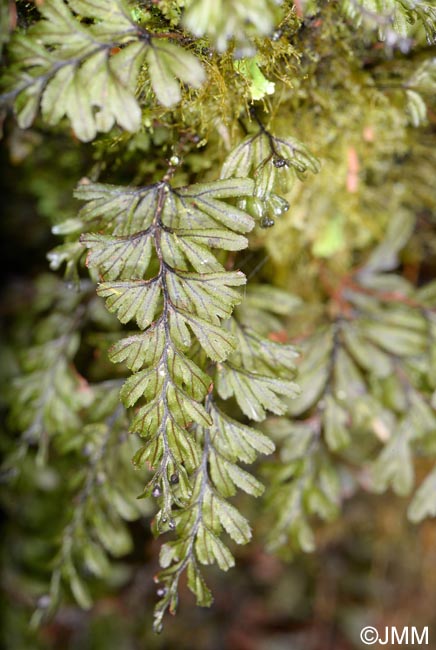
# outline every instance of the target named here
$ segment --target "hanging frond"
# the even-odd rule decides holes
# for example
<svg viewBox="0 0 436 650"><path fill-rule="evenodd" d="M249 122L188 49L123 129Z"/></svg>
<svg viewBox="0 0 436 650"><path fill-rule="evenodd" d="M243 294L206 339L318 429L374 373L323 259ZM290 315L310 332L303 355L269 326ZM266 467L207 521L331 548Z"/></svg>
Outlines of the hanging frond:
<svg viewBox="0 0 436 650"><path fill-rule="evenodd" d="M251 45L249 37L255 35L265 36L272 32L274 25L278 22L280 1L272 0L238 0L234 1L224 0L189 0L185 3L184 26L197 37L207 36L220 53L227 49L230 40L234 40L242 48L249 49Z"/></svg>
<svg viewBox="0 0 436 650"><path fill-rule="evenodd" d="M127 436L128 422L125 411L118 402L118 387L109 389L104 383L94 388L95 398L92 404L92 415L81 433L73 438L63 435L56 445L62 459L76 458L78 468L72 477L68 477L71 503L61 518L63 527L56 537L56 550L51 562L51 577L48 593L39 600L40 605L33 616L33 624L42 619L50 617L58 607L63 591L68 587L77 603L86 610L92 606L92 595L86 583L90 575L101 580L110 577L111 571L110 557L122 557L132 550L132 539L125 522L133 521L150 512L150 502L136 499L142 480L131 471L131 455L136 445L134 439Z"/></svg>
<svg viewBox="0 0 436 650"><path fill-rule="evenodd" d="M234 148L224 162L221 173L221 178L242 177L252 177L255 182L253 196L242 200L239 205L257 219L260 226L266 228L274 225L274 220L289 209L289 203L280 195L288 193L296 178L300 178L308 170L314 173L318 172L320 168L319 162L307 149L302 143L295 139L275 137L268 131L257 117L256 112L251 111L259 128L255 133L247 136Z"/></svg>
<svg viewBox="0 0 436 650"><path fill-rule="evenodd" d="M81 314L81 308L77 312L67 315L59 314L40 323L40 328L44 334L43 340L34 340L34 345L25 349L21 354L19 374L12 380L12 388L14 395L10 416L11 424L23 433L22 437L23 451L30 446L36 446L39 450L39 457L42 462L46 459L50 440L61 432L77 433L81 427L80 411L92 400L92 390L74 367L73 360L79 347L81 337L78 326Z"/></svg>
<svg viewBox="0 0 436 650"><path fill-rule="evenodd" d="M341 9L346 16L353 21L355 25L362 26L377 32L380 39L386 42L387 49L397 48L403 52L408 52L412 45L412 37L416 23L420 24L425 32L428 43L434 44L436 36L436 8L423 0L385 0L375 3L370 0L342 0Z"/></svg>
<svg viewBox="0 0 436 650"><path fill-rule="evenodd" d="M300 343L301 361L298 365L298 380L302 394L287 403L287 411L295 420L281 425L273 419L267 427L268 431L275 427L280 432L281 458L267 473L274 478L272 491L267 500L269 516L275 512L279 523L274 528L271 540L281 540L277 547L282 549L289 540L296 547L295 531L300 515L288 518L280 513L298 511L306 519L315 513L304 494L319 484L313 473L316 469L315 457L319 452L328 464L332 453L345 459L354 457L355 449L362 446L362 435L366 438L364 459L368 469L367 488L379 493L391 488L400 496L410 495L415 482L413 456L418 450L421 455L434 455L431 441L436 431L436 411L432 394L435 388L434 359L436 340L436 326L434 282L417 290L403 278L393 273L385 273L397 266L399 253L414 224L400 215L393 219L385 237L360 270L336 289L334 317L330 323L318 326L315 332ZM417 521L433 510L427 486L432 484L431 474L410 505L410 516ZM304 441L300 463L283 464L293 446L299 450ZM328 507L325 519L335 510ZM305 453L310 447L312 453L306 458ZM336 490L335 504L340 496Z"/></svg>
<svg viewBox="0 0 436 650"><path fill-rule="evenodd" d="M78 0L46 0L38 5L42 17L24 34L19 33L14 36L10 49L13 62L8 72L6 99L13 98L19 124L23 129L31 125L41 107L42 117L49 125L56 125L65 115L69 119L76 136L82 141L92 141L99 131L107 132L116 124L127 131L136 132L141 127L141 108L136 97L137 80L142 66L146 63L153 89L159 102L165 106L176 104L181 96L179 80L198 89L205 79L204 69L193 54L179 46L153 35L134 21L128 5L124 0L111 0L89 3Z"/></svg>
<svg viewBox="0 0 436 650"><path fill-rule="evenodd" d="M143 188L126 188L87 184L77 190L77 197L88 202L79 216L90 227L104 229L106 234L82 235L82 242L89 248L88 265L98 270L102 279L97 292L106 299L108 310L115 312L122 323L134 320L142 332L123 339L112 348L111 357L114 362L124 361L134 373L125 383L120 396L128 408L141 401L130 428L144 437L146 445L135 456L135 464L148 463L155 472L147 490L163 499L157 521L164 526L173 526L172 504L184 505L190 496L188 476L200 463L201 451L189 428L192 422L203 427L211 426L211 418L202 404L212 385L212 379L193 357L193 335L211 361L223 361L235 347L236 342L232 334L221 327L220 322L229 317L233 308L242 299L236 288L245 283L243 273L225 271L210 251L217 246L231 251L246 247L246 239L238 233L250 230L254 224L248 215L222 200L251 193L253 184L250 180L225 180L182 188L173 188L166 182Z"/></svg>
<svg viewBox="0 0 436 650"><path fill-rule="evenodd" d="M232 555L220 539L221 530L226 530L237 543L246 543L251 535L248 523L226 499L239 488L258 497L262 490L261 484L237 464L254 461L257 452L270 454L274 446L263 434L229 417L214 404L212 395L215 380L219 396L225 400L233 396L246 416L257 421L264 419L267 410L283 414L286 407L281 397L297 395L298 387L290 380L295 372L295 349L264 338L230 313L242 298L235 288L245 283L245 277L238 271L227 271L211 252L215 248L233 251L243 249L248 243L243 234L255 225L249 215L224 200L253 194L254 182L247 179L224 179L207 184L174 189L165 181L146 188L126 188L85 184L77 190L77 197L88 202L78 215L83 227L101 231L82 235L81 240L89 250L86 265L98 271L102 281L97 288L109 310L115 312L122 324L135 320L142 332L122 339L112 347L110 355L113 362L123 362L134 372L121 389L121 398L127 408L139 403L130 427L144 438L145 444L134 456L135 465L149 464L153 474L144 494L152 494L161 505L154 524L157 532L173 530L177 538L163 546L161 561L164 571L159 574L161 600L156 607L156 629L160 629L165 610L176 610L179 578L186 570L189 585L201 605L211 604L211 597L197 566L216 562L224 570L233 565Z"/></svg>
<svg viewBox="0 0 436 650"><path fill-rule="evenodd" d="M270 454L274 449L274 445L265 435L228 417L208 398L206 408L212 422L207 428L195 425L193 432L202 450L201 460L193 476L192 494L185 507L175 513L174 522L177 538L162 545L159 562L163 568L155 578L159 585L157 592L160 599L156 606L154 627L156 631L161 631L163 617L167 609L172 613L176 611L178 600L178 585L181 577L186 571L189 590L196 596L197 605L209 606L213 599L201 573L201 565L217 564L221 570L226 571L234 565L234 556L220 538L224 530L236 544L245 544L251 539L251 529L248 522L226 498L235 494L237 488L257 497L263 492L263 485L245 470L238 466L238 462L252 462L258 453Z"/></svg>

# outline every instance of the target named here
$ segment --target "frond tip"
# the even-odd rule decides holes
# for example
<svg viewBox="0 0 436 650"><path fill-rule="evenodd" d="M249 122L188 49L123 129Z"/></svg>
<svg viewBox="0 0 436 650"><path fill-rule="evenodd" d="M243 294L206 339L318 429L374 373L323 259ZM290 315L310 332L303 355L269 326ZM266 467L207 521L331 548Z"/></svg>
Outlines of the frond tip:
<svg viewBox="0 0 436 650"><path fill-rule="evenodd" d="M201 461L193 476L193 487L191 496L186 506L175 514L174 523L177 538L164 544L161 549L160 562L163 569L155 578L160 585L157 592L160 599L155 608L154 631L161 631L163 617L167 609L172 613L176 610L178 601L178 584L183 572L187 573L188 587L195 596L198 606L209 606L212 602L212 595L201 574L200 565L217 564L221 570L226 571L234 565L234 556L219 537L224 530L236 544L246 544L251 538L251 530L247 520L225 498L234 494L237 487L252 495L259 496L263 491L263 485L250 474L237 465L237 461L252 462L257 453L271 453L274 449L272 442L263 434L249 427L241 425L221 412L209 397L206 406L212 422L210 427L195 427L194 433L198 442L202 447Z"/></svg>

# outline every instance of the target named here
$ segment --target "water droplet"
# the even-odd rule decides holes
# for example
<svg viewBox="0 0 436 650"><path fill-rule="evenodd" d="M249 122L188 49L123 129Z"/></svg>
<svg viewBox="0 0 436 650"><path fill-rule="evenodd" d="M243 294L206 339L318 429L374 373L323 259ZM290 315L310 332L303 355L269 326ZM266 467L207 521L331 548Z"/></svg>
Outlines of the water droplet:
<svg viewBox="0 0 436 650"><path fill-rule="evenodd" d="M279 30L274 31L271 37L271 40L274 42L278 41L282 36L283 35L283 31L281 29L277 29Z"/></svg>
<svg viewBox="0 0 436 650"><path fill-rule="evenodd" d="M51 600L50 596L48 595L43 595L38 599L37 604L38 608L42 609L46 609L50 606Z"/></svg>
<svg viewBox="0 0 436 650"><path fill-rule="evenodd" d="M273 165L277 168L282 168L287 165L287 161L284 159L280 157L274 157L273 161Z"/></svg>
<svg viewBox="0 0 436 650"><path fill-rule="evenodd" d="M269 201L269 207L272 211L275 216L280 216L282 213L287 211L290 207L288 202L282 197L278 195L272 194Z"/></svg>
<svg viewBox="0 0 436 650"><path fill-rule="evenodd" d="M174 519L170 519L168 525L170 529L171 530L175 530L176 527L176 523Z"/></svg>
<svg viewBox="0 0 436 650"><path fill-rule="evenodd" d="M170 477L170 482L173 484L177 484L179 482L179 478L177 473L173 473Z"/></svg>
<svg viewBox="0 0 436 650"><path fill-rule="evenodd" d="M260 221L260 227L263 228L269 228L271 227L275 224L274 220L267 216L264 216Z"/></svg>
<svg viewBox="0 0 436 650"><path fill-rule="evenodd" d="M171 166L176 166L180 164L180 159L177 155L173 155L170 159L170 161L169 161Z"/></svg>
<svg viewBox="0 0 436 650"><path fill-rule="evenodd" d="M161 587L157 589L156 593L159 598L161 598L165 596L167 592L167 590L165 587Z"/></svg>
<svg viewBox="0 0 436 650"><path fill-rule="evenodd" d="M155 485L153 488L152 492L152 496L156 498L160 497L161 495L161 490L159 485Z"/></svg>

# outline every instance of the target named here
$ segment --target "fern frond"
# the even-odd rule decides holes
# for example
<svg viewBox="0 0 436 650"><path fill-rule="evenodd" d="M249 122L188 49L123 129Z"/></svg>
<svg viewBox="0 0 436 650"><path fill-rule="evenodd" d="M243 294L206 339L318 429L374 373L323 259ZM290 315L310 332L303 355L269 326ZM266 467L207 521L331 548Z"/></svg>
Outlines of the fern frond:
<svg viewBox="0 0 436 650"><path fill-rule="evenodd" d="M234 565L233 555L220 538L223 529L237 544L245 544L251 539L251 529L246 519L226 499L234 494L237 487L257 497L263 492L263 485L250 474L238 466L237 461L252 462L257 453L271 453L274 449L272 441L258 431L237 422L220 411L211 398L207 398L206 408L211 418L211 425L207 427L195 426L194 432L202 451L201 461L193 476L192 494L184 509L175 512L174 519L177 539L163 544L160 555L160 562L163 569L156 577L156 582L160 583L157 593L160 599L155 608L154 629L159 632L162 628L162 619L167 609L174 614L178 601L178 583L183 573L187 573L188 586L195 596L198 605L209 606L212 601L212 595L202 576L200 566L216 563L224 572Z"/></svg>
<svg viewBox="0 0 436 650"><path fill-rule="evenodd" d="M174 189L166 182L143 188L129 189L98 185L86 185L78 189L77 197L88 201L80 216L85 223L105 229L105 235L91 234L82 236L82 241L90 250L88 265L97 269L106 281L99 284L98 293L105 298L108 309L116 313L122 324L134 320L143 333L124 338L112 348L111 357L116 362L125 361L134 373L125 383L121 395L125 405L130 408L140 400L144 404L136 411L131 428L145 438L146 444L135 457L136 464L147 462L155 472L147 490L162 498L163 505L157 520L164 526L173 526L172 511L173 504L183 505L189 497L188 475L199 465L201 452L189 429L191 422L207 428L212 420L202 404L211 387L212 380L191 356L192 333L210 359L222 361L235 347L234 337L219 324L230 316L232 309L241 299L235 288L246 282L242 272L226 272L209 251L212 246L233 250L246 246L246 239L237 233L249 230L253 225L251 217L222 200L251 193L254 185L250 180L223 180L208 184ZM203 262L201 246L207 251ZM178 481L176 486L172 480L175 475Z"/></svg>
<svg viewBox="0 0 436 650"><path fill-rule="evenodd" d="M277 522L271 540L280 539L279 548L291 540L294 546L297 522L302 517L308 524L308 517L314 514L307 494L319 484L315 459L320 453L328 464L333 453L340 463L354 458L357 437L362 447L362 435L366 439L364 457L368 471L367 488L380 493L391 487L398 495L409 496L414 484L413 449L424 455L434 455L431 440L436 430L436 411L432 395L435 385L434 363L436 328L434 282L417 290L407 281L394 273L385 273L397 267L399 251L410 234L413 224L400 215L392 220L385 238L372 253L364 266L334 291L335 307L328 323L321 325L300 344L301 362L298 366L301 395L286 403L288 412L297 421L280 426L283 433L280 464L273 464L267 475L274 475L274 486L267 502L271 512L276 506ZM417 519L433 509L425 485L410 506L411 517ZM302 456L297 464L290 450L296 443L297 436L311 448L310 460ZM301 515L287 518L278 514L296 509ZM280 427L274 419L267 429ZM284 463L290 452L292 457L291 465ZM334 511L327 507L325 519Z"/></svg>
<svg viewBox="0 0 436 650"><path fill-rule="evenodd" d="M412 44L411 37L413 33L415 23L419 23L423 28L429 44L434 44L436 36L436 8L423 0L384 0L376 4L370 0L343 0L341 4L341 11L358 26L362 25L370 29L377 30L380 39L386 42L386 46L390 49L395 47L404 52L408 51Z"/></svg>
<svg viewBox="0 0 436 650"><path fill-rule="evenodd" d="M250 36L265 36L273 30L275 23L279 21L278 3L270 0L250 0L230 2L229 0L189 0L185 4L185 13L183 21L187 29L197 36L207 36L213 43L218 51L222 52L227 49L229 41L234 39L241 48L250 49Z"/></svg>
<svg viewBox="0 0 436 650"><path fill-rule="evenodd" d="M227 271L212 253L212 249L239 250L248 244L242 234L250 230L255 223L247 213L224 201L252 195L255 185L252 180L236 178L182 188L173 188L165 181L146 188L125 188L85 184L77 190L77 197L88 202L78 216L84 228L98 229L104 232L83 234L80 241L89 249L87 264L98 271L102 280L97 291L123 324L135 320L142 333L129 335L114 345L110 354L112 361L124 362L133 372L122 387L121 396L126 408L141 402L133 417L131 429L143 437L146 443L134 456L135 465L148 464L154 473L144 492L157 498L161 507L155 519L155 531L173 530L176 538L164 545L160 558L164 571L159 574L161 601L157 604L155 627L160 629L165 610L176 610L179 577L186 571L189 585L201 605L211 604L211 595L199 571L199 565L215 562L225 570L234 564L232 556L219 537L223 529L238 543L246 543L251 535L248 523L226 499L239 488L258 497L262 490L261 484L240 466L238 462L253 462L257 452L271 453L273 445L263 434L229 417L213 403L214 381L219 396L224 400L234 396L244 414L255 421L264 420L267 410L282 414L287 407L281 398L295 396L299 388L289 379L294 373L296 352L292 346L282 346L263 337L231 313L242 297L235 288L245 283L245 277L238 271Z"/></svg>
<svg viewBox="0 0 436 650"><path fill-rule="evenodd" d="M247 136L233 149L224 162L221 173L221 178L242 177L252 177L255 182L254 192L252 197L241 201L239 205L257 219L260 227L269 227L274 225L274 218L278 217L289 209L289 203L280 195L289 192L296 178L300 177L308 170L314 173L318 172L320 168L319 162L302 143L293 138L280 138L272 135L257 117L256 113L251 111L259 127L255 133Z"/></svg>
<svg viewBox="0 0 436 650"><path fill-rule="evenodd" d="M49 125L54 125L67 115L77 137L84 141L93 141L98 131L107 132L116 124L130 132L138 131L141 124L141 109L135 95L139 73L146 60L152 86L158 100L165 106L171 106L181 99L179 80L195 88L200 87L205 78L203 68L195 56L181 47L150 33L133 20L128 4L123 0L109 0L90 4L77 0L48 0L38 6L43 17L24 34L15 34L11 44L12 65L8 73L6 98L13 98L20 127L27 128L34 121L40 106L43 118Z"/></svg>
<svg viewBox="0 0 436 650"><path fill-rule="evenodd" d="M315 539L311 525L313 517L317 517L329 522L338 515L342 499L340 477L320 438L317 426L309 420L305 422L294 422L284 418L270 418L265 425L265 429L276 441L279 448L279 456L277 460L263 463L263 475L268 482L268 489L265 495L264 505L267 518L266 544L270 551L277 552L288 559L301 550L311 553L315 548Z"/></svg>
<svg viewBox="0 0 436 650"><path fill-rule="evenodd" d="M36 446L39 450L39 460L44 461L47 455L50 439L61 431L72 433L80 431L82 421L79 413L92 400L92 390L72 365L80 343L80 334L78 330L77 312L71 315L54 317L40 323L40 329L47 331L42 341L34 341L34 345L26 349L21 355L20 374L13 379L12 386L14 398L11 402L10 418L12 425L22 431L22 442L25 447Z"/></svg>
<svg viewBox="0 0 436 650"><path fill-rule="evenodd" d="M39 599L39 607L32 618L34 624L43 618L48 618L56 611L63 591L68 587L78 604L87 610L92 604L92 596L87 584L86 576L104 579L110 576L111 568L110 557L122 557L132 549L132 540L125 522L132 521L149 512L151 503L136 498L142 479L131 471L131 455L136 445L134 439L127 436L128 422L125 411L118 402L118 386L108 389L107 384L94 386L95 398L89 411L92 415L80 434L72 438L64 433L57 444L57 450L63 459L75 458L76 469L74 477L69 483L71 504L61 518L63 525L55 540L56 549L51 562L51 577L48 593Z"/></svg>

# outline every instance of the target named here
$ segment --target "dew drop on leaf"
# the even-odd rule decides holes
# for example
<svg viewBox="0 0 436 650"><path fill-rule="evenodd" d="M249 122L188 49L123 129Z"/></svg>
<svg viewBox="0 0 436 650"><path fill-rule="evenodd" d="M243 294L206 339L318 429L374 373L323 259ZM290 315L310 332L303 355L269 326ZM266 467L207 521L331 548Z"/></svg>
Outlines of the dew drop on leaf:
<svg viewBox="0 0 436 650"><path fill-rule="evenodd" d="M263 228L268 228L272 227L275 223L275 221L269 217L268 216L264 216L260 221L260 227Z"/></svg>
<svg viewBox="0 0 436 650"><path fill-rule="evenodd" d="M287 166L287 161L283 158L279 157L275 157L273 160L273 165L277 168L282 168L286 166Z"/></svg>
<svg viewBox="0 0 436 650"><path fill-rule="evenodd" d="M155 485L152 491L152 496L156 498L160 497L161 495L161 490L159 486L157 485Z"/></svg>

